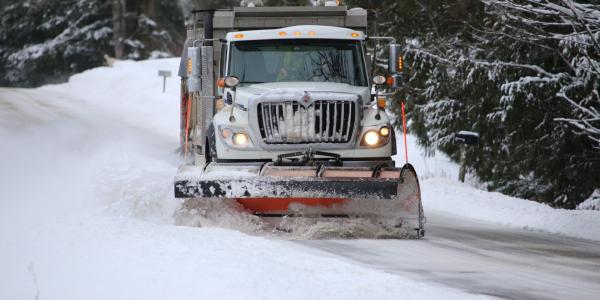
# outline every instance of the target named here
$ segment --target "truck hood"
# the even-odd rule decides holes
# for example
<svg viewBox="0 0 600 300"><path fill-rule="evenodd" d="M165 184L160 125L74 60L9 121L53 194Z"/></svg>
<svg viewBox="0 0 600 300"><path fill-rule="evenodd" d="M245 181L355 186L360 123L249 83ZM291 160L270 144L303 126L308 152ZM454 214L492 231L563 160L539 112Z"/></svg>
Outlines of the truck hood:
<svg viewBox="0 0 600 300"><path fill-rule="evenodd" d="M334 94L340 93L360 96L363 102L369 101L370 95L369 87L363 87L353 86L342 83L320 82L275 82L273 83L263 83L240 87L237 88L236 102L247 108L253 102L265 97L273 98L278 96L287 100L299 99L305 92L312 93L321 95L329 93ZM334 95L332 95L326 98L334 98Z"/></svg>

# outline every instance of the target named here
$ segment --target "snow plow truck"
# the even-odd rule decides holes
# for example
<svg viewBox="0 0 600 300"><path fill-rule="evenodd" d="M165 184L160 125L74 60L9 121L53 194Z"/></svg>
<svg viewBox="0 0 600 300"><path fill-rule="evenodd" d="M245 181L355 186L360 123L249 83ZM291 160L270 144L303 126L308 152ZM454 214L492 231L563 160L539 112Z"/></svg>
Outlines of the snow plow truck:
<svg viewBox="0 0 600 300"><path fill-rule="evenodd" d="M383 225L405 229L407 237L418 238L424 236L424 218L418 179L414 169L408 162L399 169L391 158L396 152L396 134L385 109L393 94L401 87L402 49L393 38L366 35L368 14L365 9L340 6L307 7L237 7L227 10L198 10L191 13L179 71L181 79L181 147L185 160L175 177L174 186L176 198L209 198L234 199L250 212L263 217L351 217L372 218ZM389 52L389 66L386 75L373 74L374 56L367 53L367 42L382 46L370 53Z"/></svg>

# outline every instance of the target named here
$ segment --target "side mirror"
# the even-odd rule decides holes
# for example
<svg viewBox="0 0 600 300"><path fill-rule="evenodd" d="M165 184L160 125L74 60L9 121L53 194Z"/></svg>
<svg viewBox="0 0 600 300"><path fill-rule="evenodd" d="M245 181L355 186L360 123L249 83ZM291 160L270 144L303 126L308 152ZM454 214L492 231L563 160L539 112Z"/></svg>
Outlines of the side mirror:
<svg viewBox="0 0 600 300"><path fill-rule="evenodd" d="M390 44L389 47L389 66L388 68L390 73L394 74L398 74L402 73L404 64L404 59L401 45L397 44Z"/></svg>
<svg viewBox="0 0 600 300"><path fill-rule="evenodd" d="M403 82L402 77L402 73L404 65L404 60L401 45L397 44L390 44L389 47L389 61L388 59L389 64L388 68L390 73L391 73L390 77L392 78L390 86L392 88L398 89L402 87Z"/></svg>
<svg viewBox="0 0 600 300"><path fill-rule="evenodd" d="M479 133L475 132L467 131L460 131L457 133L455 133L454 138L454 142L457 143L467 145L473 145L478 143L479 141Z"/></svg>

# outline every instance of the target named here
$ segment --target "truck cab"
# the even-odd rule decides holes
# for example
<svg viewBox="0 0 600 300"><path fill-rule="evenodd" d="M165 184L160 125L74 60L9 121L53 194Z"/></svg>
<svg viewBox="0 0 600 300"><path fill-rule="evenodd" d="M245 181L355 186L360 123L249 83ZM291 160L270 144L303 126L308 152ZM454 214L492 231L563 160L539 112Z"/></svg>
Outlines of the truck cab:
<svg viewBox="0 0 600 300"><path fill-rule="evenodd" d="M371 76L371 59L367 57L366 46L367 12L361 8L349 9L345 7L240 7L229 10L195 12L182 58L182 149L199 164L209 162L276 161L281 154L311 150L325 151L339 155L341 160L353 164L360 162L369 165L385 163L393 164L390 157L396 152L393 130L388 116L384 111L388 96L378 93L383 85L375 88ZM196 85L195 91L201 90L201 79L195 81L188 66L194 62L187 48L198 45L202 39L208 40L212 56L214 77L203 80L213 82L214 92L205 96L216 99L199 110L192 97L188 96L190 85ZM292 26L270 28L279 24Z"/></svg>
<svg viewBox="0 0 600 300"><path fill-rule="evenodd" d="M365 36L363 32L345 28L328 26L305 25L273 29L249 31L236 31L226 34L222 86L216 94L224 100L224 108L215 114L212 126L216 130L215 139L207 143L214 142L216 153L209 153L210 159L216 158L220 161L250 160L273 161L281 154L310 149L328 151L341 155L342 160L353 160L365 158L369 161L386 161L394 153L390 138L392 130L387 114L376 106L368 74L363 42ZM227 86L223 80L233 77L237 79L236 86Z"/></svg>

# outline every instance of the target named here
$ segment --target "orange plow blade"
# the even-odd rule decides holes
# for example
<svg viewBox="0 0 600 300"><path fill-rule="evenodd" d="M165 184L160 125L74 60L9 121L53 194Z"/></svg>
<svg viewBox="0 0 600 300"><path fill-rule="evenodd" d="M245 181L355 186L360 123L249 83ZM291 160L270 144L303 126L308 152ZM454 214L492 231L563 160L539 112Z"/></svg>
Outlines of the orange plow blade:
<svg viewBox="0 0 600 300"><path fill-rule="evenodd" d="M346 202L348 199L338 198L273 198L264 197L260 198L237 198L237 202L253 213L260 215L264 215L289 211L290 205L298 204L306 206L315 207L331 208L334 205L340 205Z"/></svg>
<svg viewBox="0 0 600 300"><path fill-rule="evenodd" d="M419 183L413 167L407 163L403 168L385 167L299 166L279 166L268 164L255 166L211 163L204 169L198 171L183 169L175 179L175 195L179 198L215 198L234 199L249 211L257 215L267 217L299 216L314 217L354 217L373 218L394 227L406 228L416 237L422 237L425 219L423 213Z"/></svg>

